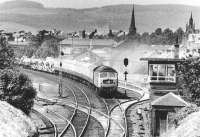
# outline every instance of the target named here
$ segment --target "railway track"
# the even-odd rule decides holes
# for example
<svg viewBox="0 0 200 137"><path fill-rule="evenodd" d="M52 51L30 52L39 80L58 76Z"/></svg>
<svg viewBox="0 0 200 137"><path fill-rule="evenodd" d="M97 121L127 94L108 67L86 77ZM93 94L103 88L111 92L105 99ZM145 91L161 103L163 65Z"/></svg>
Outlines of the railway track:
<svg viewBox="0 0 200 137"><path fill-rule="evenodd" d="M149 100L142 100L144 101L140 101L129 106L125 111L127 113L125 113L127 120L126 118L127 126L127 130L128 132L127 137L136 136L149 137L150 135L150 124L148 118L149 116L147 115L149 110L147 109L148 107ZM138 112L138 110L139 109L142 111Z"/></svg>
<svg viewBox="0 0 200 137"><path fill-rule="evenodd" d="M105 105L104 100L95 94L91 94L90 92L95 92L93 91L88 87L87 87L84 85L80 83L76 83L79 85L79 89L80 89L86 94L84 95L88 97L89 100L90 98L90 105L92 110L97 110L102 112L108 115L108 111L106 107L106 103ZM72 81L71 81L72 83L74 82Z"/></svg>
<svg viewBox="0 0 200 137"><path fill-rule="evenodd" d="M56 124L50 119L49 118L38 111L34 109L32 109L32 113L36 114L35 115L41 119L45 126L46 127L41 127L38 132L39 132L40 135L44 134L48 134L49 137L56 137L58 136L58 132Z"/></svg>
<svg viewBox="0 0 200 137"><path fill-rule="evenodd" d="M72 125L70 121L69 121L61 115L51 110L47 110L46 116L51 119L53 120L57 127L57 131L58 131L57 137L66 137L73 136L71 137L75 136L74 137L76 136L76 130L74 130L74 126ZM66 132L66 127L69 128L68 124L69 125L72 127L72 131L71 129L70 132Z"/></svg>
<svg viewBox="0 0 200 137"><path fill-rule="evenodd" d="M64 133L66 133L68 129L69 129L71 125L73 125L75 130L76 130L76 137L82 137L86 131L90 121L91 113L91 105L90 100L84 90L78 87L72 86L69 86L65 87L64 91L69 91L73 94L70 95L73 95L74 101L73 103L76 111L71 118L68 123L72 123L66 126L62 133L64 134L59 136L65 136ZM80 111L77 109L79 105L86 106L87 106L87 114L85 111L84 113ZM64 107L70 107L63 103L65 99L61 100L58 99L56 105L60 105ZM46 99L41 99L41 98L39 99L50 104L51 101ZM61 116L62 115L57 114L60 118ZM62 120L63 118L64 120L64 116L62 116ZM67 85L71 85L73 84L69 84ZM79 92L76 91L78 90ZM55 115L55 112L54 113ZM93 120L94 122L94 119Z"/></svg>
<svg viewBox="0 0 200 137"><path fill-rule="evenodd" d="M88 115L87 123L85 123L85 127L87 127L87 126L89 122L89 116L91 116L91 111L95 111L108 119L109 122L109 117L105 114L103 114L105 113L100 111L102 110L98 110L94 108L91 108L90 101L89 97L86 96L88 96L84 88L81 89L77 87L68 86L66 87L65 87L64 91L70 91L74 97L77 103L73 102L75 108L76 105L76 108L79 106L87 109L89 114ZM66 99L58 99L56 104L59 105L57 104L64 106L66 105L71 106L67 103L69 102L64 100ZM52 100L41 99L39 100L43 100L43 101L48 103L49 105L51 101ZM82 136L85 131L83 129L82 132L79 134L78 132L77 136L80 136ZM82 94L81 96L79 92L78 91L79 95L77 95L77 90L81 90ZM87 103L83 102L83 98L84 95L86 99L84 99L85 100L87 100ZM75 121L73 124L73 120L71 123L74 125ZM72 83L67 84L70 85L72 85ZM79 116L78 116L79 118L81 117ZM84 129L86 130L86 128ZM94 119L93 120L94 122Z"/></svg>
<svg viewBox="0 0 200 137"><path fill-rule="evenodd" d="M67 137L75 135L73 136L76 137L77 137L77 133L75 128L73 124L72 125L71 121L66 118L62 115L58 113L51 110L49 110L49 112L55 115L61 119L67 122L68 123L66 127L65 125L65 127L60 133L58 136L61 137L65 137L66 136ZM69 129L71 130L68 130Z"/></svg>
<svg viewBox="0 0 200 137"><path fill-rule="evenodd" d="M76 94L73 90L76 90L74 89L70 89L72 94L73 94L75 107L74 108L73 112L72 116L69 118L65 116L63 115L65 114L59 114L59 113L52 110L48 110L48 113L50 113L57 117L59 119L61 119L66 122L66 124L60 131L58 135L58 137L71 137L73 135L75 137L81 137L83 136L86 129L88 125L90 118L91 109L88 109L88 113L81 112L81 111L77 109L79 103L83 103L85 105L91 106L88 98L86 96L87 103L84 103L83 100L81 101L79 97L77 100L77 95ZM69 106L67 106L63 104L59 104L55 103L55 105L59 105L65 108L65 109L69 109ZM40 98L40 101L47 102L49 105L51 101L49 100ZM79 98L80 101L78 101ZM51 115L47 116L50 117L50 116ZM56 119L55 120L56 122Z"/></svg>
<svg viewBox="0 0 200 137"><path fill-rule="evenodd" d="M121 131L119 132L121 133L120 136L117 132L118 136L125 137L126 137L127 132L126 130L126 126L124 122L123 123L119 123L116 119L116 117L123 117L123 118L125 122L124 112L122 107L121 106L121 102L117 99L111 99L107 100L109 99L105 100L106 105L107 103L107 108L109 112L109 128L108 128L106 133L106 137L111 137L116 135L110 130L114 130L111 127L111 126L116 128L115 130Z"/></svg>
<svg viewBox="0 0 200 137"><path fill-rule="evenodd" d="M87 130L89 123L90 125L91 116L92 116L91 112L93 112L97 113L106 119L107 119L107 128L104 128L104 137L109 137L114 136L111 134L111 130L110 126L114 124L119 130L121 132L120 137L126 137L127 135L127 127L125 111L121 105L126 102L132 101L134 100L130 100L123 102L118 101L120 100L115 99L109 100L111 101L100 99L92 100L96 96L90 95L92 94L88 92L88 87L87 87L82 84L76 84L76 86L74 86L74 82L75 81L63 79L64 84L65 82L64 89L65 92L70 91L71 93L70 97L72 95L74 99L71 102L74 105L72 106L68 104L69 102L64 100L65 99L57 99L56 105L61 105L64 107L68 106L69 107L73 107L76 112L73 117L72 116L69 120L63 118L65 118L62 114L62 119L60 115L60 119L65 120L66 124L64 130L65 128L65 134L68 132L76 131L76 135L74 132L74 136L78 137L82 137L88 129ZM121 123L114 119L115 116L119 115L119 113L113 114L111 117L111 112L115 111L117 108L120 113L121 113L120 116L123 117L123 122ZM77 124L81 125L79 120L77 120L76 116L80 118L81 116L84 121L85 122L81 121L82 125L81 128L78 128ZM87 109L87 112L82 113L84 112L79 111L78 107L81 107ZM96 100L100 101L98 103L100 104L96 105ZM55 76L54 81L57 80Z"/></svg>
<svg viewBox="0 0 200 137"><path fill-rule="evenodd" d="M105 131L107 131L106 133L106 137L110 137L115 136L110 133L111 127L111 122L112 122L116 125L114 126L118 126L119 130L121 130L121 133L123 133L119 136L123 137L127 137L129 133L128 134L129 130L128 132L128 126L126 112L129 107L135 104L137 104L138 101L134 100L122 100L124 101L117 99L110 99L108 100L109 99L105 100L105 103L109 105L107 105L109 112L110 119L109 128ZM115 115L119 116L124 120L121 122L119 122L113 118L112 118L111 114L115 116ZM122 106L124 105L129 106L124 108L125 107ZM115 111L117 111L113 113L115 114L112 114L114 110ZM143 102L142 100L141 102ZM119 114L120 113L122 114Z"/></svg>
<svg viewBox="0 0 200 137"><path fill-rule="evenodd" d="M70 107L66 105L57 103L59 104L56 104L54 105L61 106L66 109L71 109L71 111L75 112L77 113L73 113L71 117L70 115L70 119L69 117L64 115L63 113L57 112L51 109L48 109L46 114L44 114L49 120L50 118L52 122L53 120L58 130L58 134L57 137L80 137L84 136L84 133L86 129L89 122L89 119L90 115L77 109L74 111L75 109L75 107L73 111L71 107ZM44 99L43 100L43 101L48 102L50 102L50 100Z"/></svg>
<svg viewBox="0 0 200 137"><path fill-rule="evenodd" d="M90 120L91 112L91 104L90 100L84 90L80 89L78 86L73 88L76 90L70 90L74 93L73 94L77 101L77 105L82 104L86 105L87 107L88 105L88 112L84 114L85 116L83 117L86 117L86 120L81 131L78 133L76 134L78 134L77 137L82 137L84 134L86 130ZM77 111L77 120L79 120L79 119L83 114L82 112L82 115L80 111ZM81 90L82 95L84 95L82 96L77 95L75 91L76 91L77 88L80 92ZM81 121L75 121L74 119L73 123L75 123L74 126L75 124L79 125L80 124L79 122ZM86 101L87 102L83 102L84 98L83 100L83 96L84 96L84 97Z"/></svg>

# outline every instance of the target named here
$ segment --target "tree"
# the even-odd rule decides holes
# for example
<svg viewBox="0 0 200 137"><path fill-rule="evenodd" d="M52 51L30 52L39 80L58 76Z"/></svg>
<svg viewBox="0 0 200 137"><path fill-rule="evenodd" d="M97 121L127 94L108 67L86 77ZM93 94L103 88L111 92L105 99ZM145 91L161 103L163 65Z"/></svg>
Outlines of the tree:
<svg viewBox="0 0 200 137"><path fill-rule="evenodd" d="M30 112L31 108L32 108L34 103L34 99L36 95L36 92L32 85L32 84L28 77L25 75L15 71L13 68L14 68L14 63L15 59L14 55L14 51L8 46L7 41L4 37L0 37L0 81L1 85L0 90L0 100L6 101L15 107L21 109L24 113L28 115Z"/></svg>
<svg viewBox="0 0 200 137"><path fill-rule="evenodd" d="M53 29L55 30L52 31L42 30L37 33L39 34L33 35L30 33L29 33L25 36L27 37L29 41L29 45L24 48L22 53L28 57L31 57L35 55L35 56L40 57L45 57L51 55L49 56L57 57L58 51L58 47L54 46L59 44L57 43L65 39L66 37L61 31ZM46 49L49 48L51 49Z"/></svg>
<svg viewBox="0 0 200 137"><path fill-rule="evenodd" d="M178 66L177 72L179 80L179 88L183 89L183 93L182 93L185 99L189 100L188 101L196 103L198 105L199 105L200 97L200 58L196 58L190 57L184 61L179 63Z"/></svg>
<svg viewBox="0 0 200 137"><path fill-rule="evenodd" d="M172 30L168 28L166 28L163 32L164 41L163 39L164 44L169 44L170 45L174 44L175 38L174 34Z"/></svg>
<svg viewBox="0 0 200 137"><path fill-rule="evenodd" d="M5 37L0 36L0 69L5 69L12 68L14 64L15 59L14 57L14 53L13 49L12 49L8 46L7 41Z"/></svg>
<svg viewBox="0 0 200 137"><path fill-rule="evenodd" d="M34 99L36 96L36 92L32 85L32 83L30 79L25 75L21 73L9 69L7 70L1 70L0 81L1 79L2 86L2 90L0 94L0 100L6 101L10 104L17 108L22 110L24 113L28 115L29 114L34 103Z"/></svg>
<svg viewBox="0 0 200 137"><path fill-rule="evenodd" d="M175 35L177 35L179 39L179 43L181 43L183 39L185 34L182 28L180 27L175 31Z"/></svg>
<svg viewBox="0 0 200 137"><path fill-rule="evenodd" d="M52 57L58 57L59 53L58 40L53 38L48 40L47 40L43 42L41 47L37 50L36 55L36 56L41 58Z"/></svg>
<svg viewBox="0 0 200 137"><path fill-rule="evenodd" d="M45 35L49 33L50 32L46 30L42 30L38 32L37 37L38 37L39 43L43 43L44 39L45 39Z"/></svg>
<svg viewBox="0 0 200 137"><path fill-rule="evenodd" d="M160 28L158 28L155 30L155 34L158 35L162 35L162 29Z"/></svg>
<svg viewBox="0 0 200 137"><path fill-rule="evenodd" d="M144 32L141 36L141 41L145 43L146 44L150 44L150 36L148 32Z"/></svg>

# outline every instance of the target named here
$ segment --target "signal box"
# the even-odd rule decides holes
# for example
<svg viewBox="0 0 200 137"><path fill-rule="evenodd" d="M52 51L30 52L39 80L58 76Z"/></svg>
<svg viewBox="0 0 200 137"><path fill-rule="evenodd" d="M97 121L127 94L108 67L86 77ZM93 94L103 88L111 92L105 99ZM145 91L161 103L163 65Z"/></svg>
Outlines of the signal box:
<svg viewBox="0 0 200 137"><path fill-rule="evenodd" d="M177 63L181 61L181 59L160 58L159 58L141 58L141 60L146 61L148 61L148 82L150 86L150 96L151 100L154 100L161 96L162 96L170 92L175 93L173 94L178 94L177 83L178 81L176 73L177 67Z"/></svg>
<svg viewBox="0 0 200 137"><path fill-rule="evenodd" d="M176 73L178 63L183 60L179 58L179 46L175 45L175 49L170 52L166 52L160 53L156 55L156 53L153 53L152 56L148 57L142 58L140 60L149 62L148 63L148 79L150 96L151 104L151 133L152 137L158 137L167 131L169 125L168 124L168 116L169 112L174 112L176 108L181 108L187 105L187 103L182 99L178 95L178 90L177 85L178 81Z"/></svg>

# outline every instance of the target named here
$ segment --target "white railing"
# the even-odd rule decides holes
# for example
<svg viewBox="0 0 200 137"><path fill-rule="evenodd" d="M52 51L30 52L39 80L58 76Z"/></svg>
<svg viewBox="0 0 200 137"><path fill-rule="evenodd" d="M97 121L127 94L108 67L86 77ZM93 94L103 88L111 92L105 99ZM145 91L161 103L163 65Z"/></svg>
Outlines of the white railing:
<svg viewBox="0 0 200 137"><path fill-rule="evenodd" d="M172 83L176 83L176 76L149 76L148 78L148 82L165 82L163 83L167 82L165 83L169 82Z"/></svg>

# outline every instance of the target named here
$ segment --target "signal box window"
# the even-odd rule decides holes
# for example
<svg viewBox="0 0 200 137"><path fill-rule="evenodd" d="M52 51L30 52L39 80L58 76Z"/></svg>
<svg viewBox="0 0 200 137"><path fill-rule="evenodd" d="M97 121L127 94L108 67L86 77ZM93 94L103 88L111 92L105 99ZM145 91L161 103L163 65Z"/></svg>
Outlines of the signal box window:
<svg viewBox="0 0 200 137"><path fill-rule="evenodd" d="M176 81L175 66L174 64L150 64L149 67L149 78L150 82L171 82L175 83Z"/></svg>

